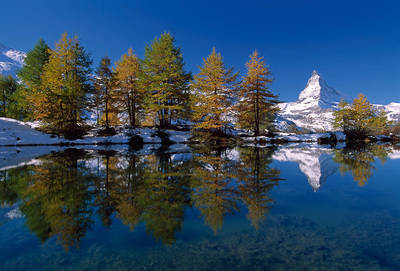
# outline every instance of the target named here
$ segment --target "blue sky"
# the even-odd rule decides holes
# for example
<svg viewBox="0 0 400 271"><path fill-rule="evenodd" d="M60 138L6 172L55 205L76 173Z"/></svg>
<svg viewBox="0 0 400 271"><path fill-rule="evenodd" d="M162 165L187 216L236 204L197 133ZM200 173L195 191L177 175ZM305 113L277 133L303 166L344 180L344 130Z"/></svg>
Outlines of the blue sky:
<svg viewBox="0 0 400 271"><path fill-rule="evenodd" d="M94 60L96 66L103 55L109 55L114 62L131 46L141 58L144 52L144 47L160 34L167 31L174 35L178 45L182 48L187 70L197 73L203 58L209 54L213 45L221 53L227 66L233 66L243 74L245 70L244 65L252 51L256 49L264 56L274 75L275 79L272 88L285 101L295 100L299 92L303 89L312 70L316 69L332 87L353 97L360 92L366 94L369 99L376 103L400 102L400 1L340 1L307 0L281 1L256 0L236 1L201 0L197 1L160 0L146 1L125 1L121 0L99 1L92 0L70 1L13 0L1 2L0 31L0 42L14 48L27 51L33 47L37 40L42 36L52 48L63 32L78 35L81 41Z"/></svg>

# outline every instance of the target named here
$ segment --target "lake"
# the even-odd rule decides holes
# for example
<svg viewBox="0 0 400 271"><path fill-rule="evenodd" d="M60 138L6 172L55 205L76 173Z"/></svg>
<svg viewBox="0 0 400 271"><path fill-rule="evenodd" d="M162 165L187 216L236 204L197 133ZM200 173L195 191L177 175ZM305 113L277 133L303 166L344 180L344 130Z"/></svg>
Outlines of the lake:
<svg viewBox="0 0 400 271"><path fill-rule="evenodd" d="M200 145L178 145L167 147L146 144L144 149L134 150L124 146L68 148L45 154L37 147L38 158L34 156L23 163L8 164L0 172L0 270L400 270L400 147L389 145L338 146L334 147L304 144L262 147L246 146L223 148ZM6 149L11 155L24 153L24 147ZM35 148L30 147L29 152L36 153Z"/></svg>

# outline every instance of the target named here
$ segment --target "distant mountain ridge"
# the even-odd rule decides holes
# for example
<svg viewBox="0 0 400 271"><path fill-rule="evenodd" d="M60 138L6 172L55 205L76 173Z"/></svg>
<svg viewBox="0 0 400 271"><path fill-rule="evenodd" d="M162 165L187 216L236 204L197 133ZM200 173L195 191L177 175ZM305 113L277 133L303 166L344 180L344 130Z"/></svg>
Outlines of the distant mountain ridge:
<svg viewBox="0 0 400 271"><path fill-rule="evenodd" d="M0 74L5 75L11 75L15 77L16 76L16 72L22 67L26 54L25 52L19 51L6 46L0 43Z"/></svg>
<svg viewBox="0 0 400 271"><path fill-rule="evenodd" d="M324 79L314 70L305 87L300 93L297 101L279 104L280 111L277 120L277 127L283 130L292 125L298 126L295 128L305 128L314 131L334 131L332 123L334 119L333 112L338 109L338 104L342 99L350 102L346 96L328 85ZM400 103L395 103L393 102L387 105L373 104L377 108L383 109L387 112L388 120L400 121Z"/></svg>

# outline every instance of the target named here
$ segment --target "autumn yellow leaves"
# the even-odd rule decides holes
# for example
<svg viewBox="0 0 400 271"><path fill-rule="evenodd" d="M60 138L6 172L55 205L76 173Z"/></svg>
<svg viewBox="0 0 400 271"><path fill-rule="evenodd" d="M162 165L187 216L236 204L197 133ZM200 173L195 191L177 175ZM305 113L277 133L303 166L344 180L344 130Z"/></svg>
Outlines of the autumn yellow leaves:
<svg viewBox="0 0 400 271"><path fill-rule="evenodd" d="M32 112L23 117L39 120L55 130L61 132L77 130L91 114L97 124L109 128L115 125L127 125L131 127L156 126L162 129L173 128L180 122L191 123L191 128L224 134L229 128L241 128L252 132L256 136L272 130L272 124L276 111L277 96L271 92L270 87L272 80L270 70L256 50L251 56L247 64L247 74L241 78L233 69L225 67L222 56L213 48L211 54L205 58L198 74L194 76L185 70L181 49L175 45L175 38L169 33L164 33L145 48L144 59L139 59L131 48L113 66L110 59L106 56L101 59L100 64L93 75L91 67L92 61L81 45L77 37L70 38L65 32L54 48L50 49L42 40L28 53L26 63L20 73L22 81L21 95L29 101L24 112Z"/></svg>

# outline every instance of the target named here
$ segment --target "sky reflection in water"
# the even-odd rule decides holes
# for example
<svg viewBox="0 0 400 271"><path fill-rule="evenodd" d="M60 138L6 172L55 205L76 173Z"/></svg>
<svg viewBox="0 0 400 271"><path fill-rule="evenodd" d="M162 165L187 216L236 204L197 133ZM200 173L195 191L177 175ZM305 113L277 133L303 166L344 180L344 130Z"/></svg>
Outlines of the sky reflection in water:
<svg viewBox="0 0 400 271"><path fill-rule="evenodd" d="M274 269L297 270L302 268L329 269L398 270L400 266L400 223L399 170L398 150L391 146L369 145L340 149L287 146L278 148L264 148L244 147L212 149L202 146L194 146L189 151L177 152L172 149L141 154L126 151L69 149L35 158L34 164L0 171L1 228L0 239L1 270L20 270L28 268L35 270L57 269L80 270L137 270L147 268L157 270L211 270L225 269L240 270Z"/></svg>

